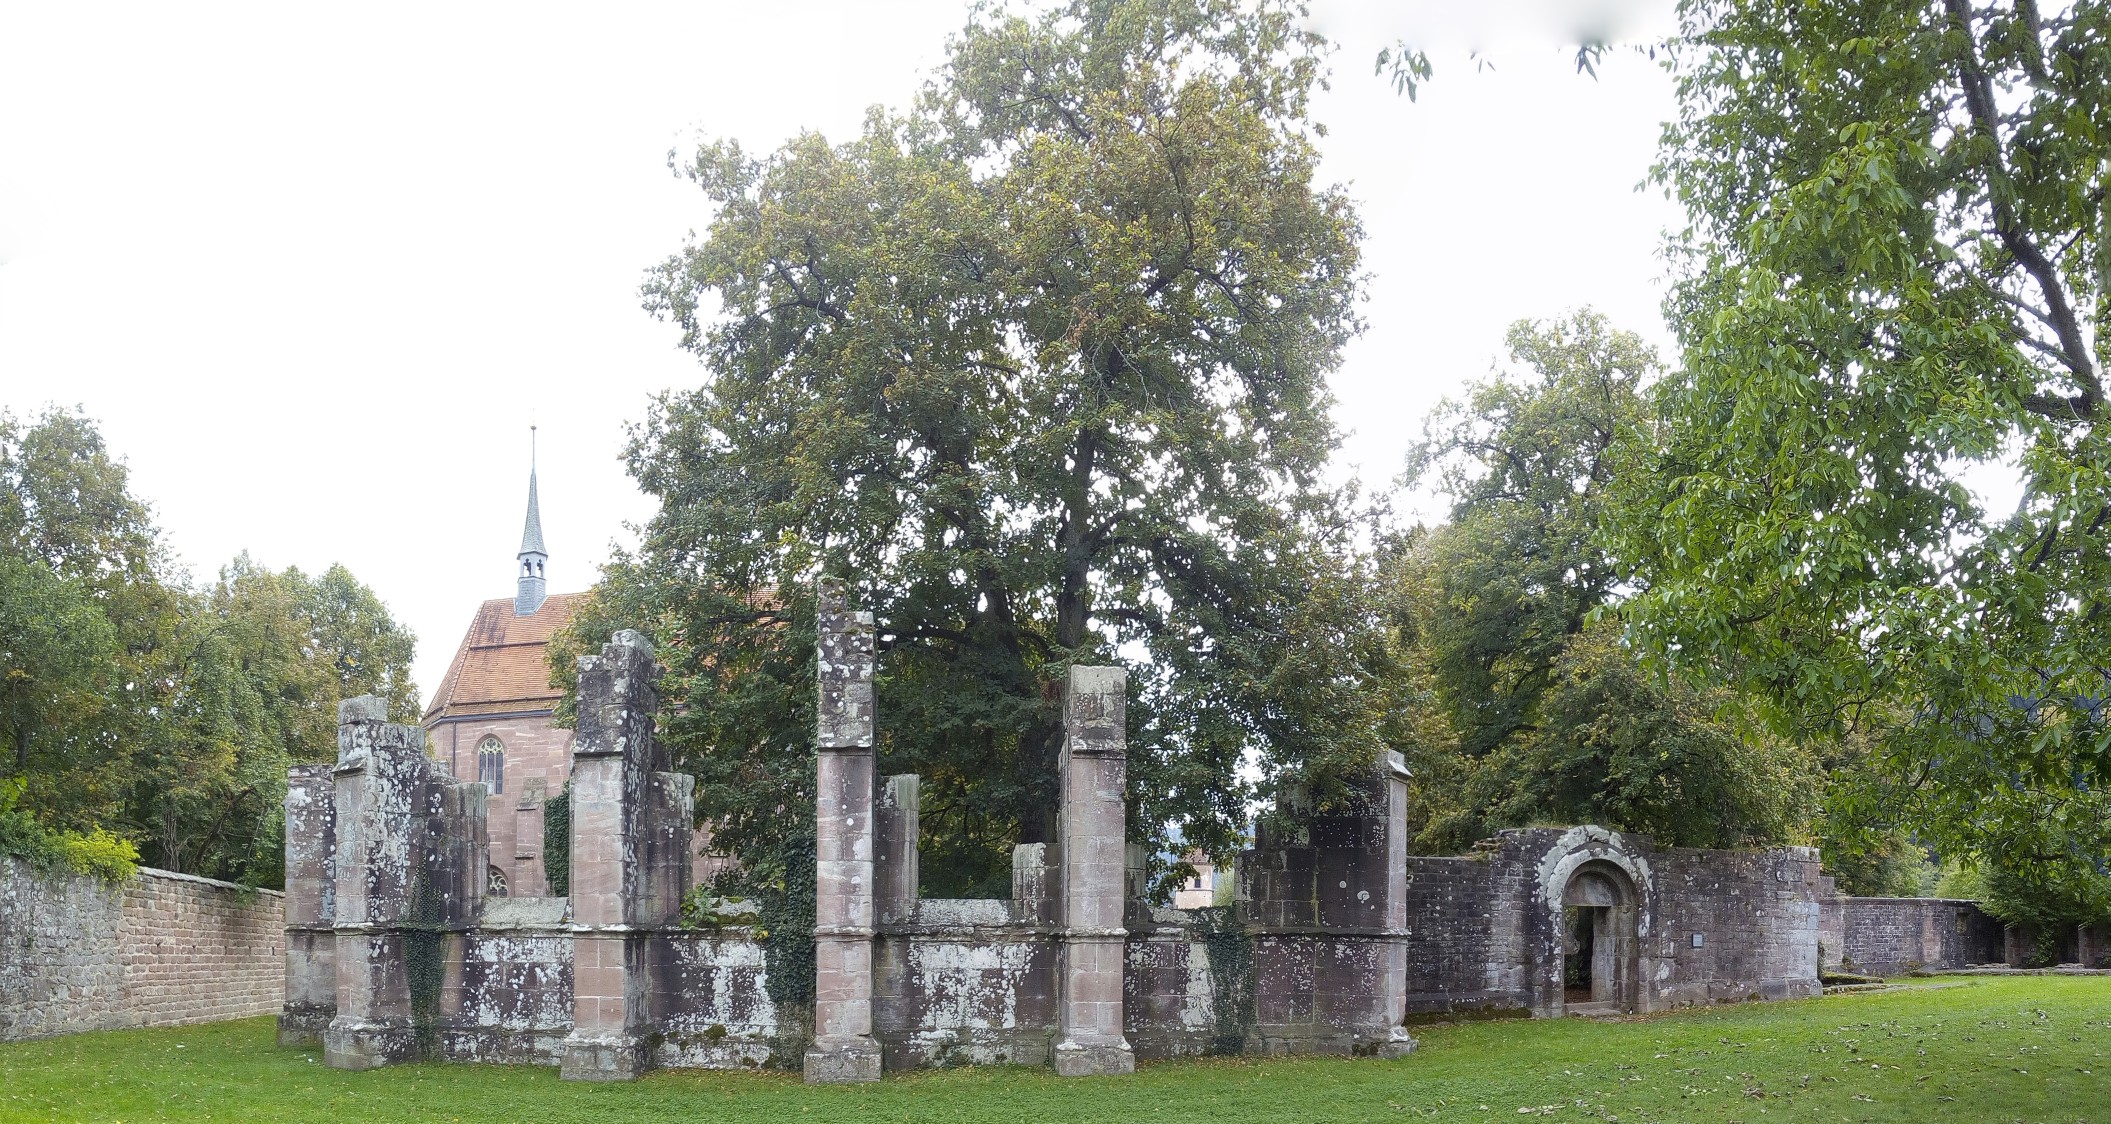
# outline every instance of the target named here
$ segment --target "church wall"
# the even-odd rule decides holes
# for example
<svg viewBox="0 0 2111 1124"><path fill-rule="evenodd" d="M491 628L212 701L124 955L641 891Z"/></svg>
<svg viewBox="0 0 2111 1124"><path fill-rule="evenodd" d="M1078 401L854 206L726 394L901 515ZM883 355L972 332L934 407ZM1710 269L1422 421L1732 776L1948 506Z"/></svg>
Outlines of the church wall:
<svg viewBox="0 0 2111 1124"><path fill-rule="evenodd" d="M1746 999L1780 999L1812 996L1822 991L1817 977L1822 902L1832 896L1831 880L1823 875L1813 848L1790 847L1755 851L1671 849L1656 853L1659 921L1654 937L1657 966L1654 977L1644 977L1658 1007Z"/></svg>
<svg viewBox="0 0 2111 1124"><path fill-rule="evenodd" d="M543 799L561 793L569 768L573 731L553 726L548 715L486 720L473 718L444 721L431 729L436 756L462 781L479 780L477 746L487 736L496 736L505 748L504 792L489 797L490 863L506 874L509 896L533 897L548 892L543 863Z"/></svg>
<svg viewBox="0 0 2111 1124"><path fill-rule="evenodd" d="M883 1067L896 1070L967 1064L1047 1064L1056 1017L1056 942L1050 939L1048 926L1036 923L1031 912L1008 900L933 900L913 901L906 916L883 925L874 950L873 1031L882 1048Z"/></svg>

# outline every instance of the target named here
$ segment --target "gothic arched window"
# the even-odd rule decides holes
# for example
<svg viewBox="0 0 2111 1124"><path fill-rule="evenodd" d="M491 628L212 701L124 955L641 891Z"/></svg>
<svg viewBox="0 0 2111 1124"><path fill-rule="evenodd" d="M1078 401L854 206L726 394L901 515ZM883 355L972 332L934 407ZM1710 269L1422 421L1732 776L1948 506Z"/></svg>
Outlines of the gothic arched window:
<svg viewBox="0 0 2111 1124"><path fill-rule="evenodd" d="M506 876L502 870L495 866L489 866L487 870L487 891L489 896L506 897L509 893L509 888Z"/></svg>
<svg viewBox="0 0 2111 1124"><path fill-rule="evenodd" d="M494 736L487 736L479 743L477 752L479 780L486 786L488 792L495 795L503 793L504 771L504 751L502 743Z"/></svg>

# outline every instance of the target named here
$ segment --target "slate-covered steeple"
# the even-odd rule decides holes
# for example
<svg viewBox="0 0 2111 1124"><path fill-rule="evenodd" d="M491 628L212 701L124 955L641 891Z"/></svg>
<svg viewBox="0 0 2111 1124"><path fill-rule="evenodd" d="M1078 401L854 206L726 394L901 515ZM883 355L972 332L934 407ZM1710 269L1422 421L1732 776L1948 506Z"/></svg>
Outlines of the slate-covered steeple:
<svg viewBox="0 0 2111 1124"><path fill-rule="evenodd" d="M540 522L535 463L534 435L535 427L531 426L531 467L527 513L520 550L517 556L521 566L515 603L516 616L534 615L548 597L544 570L547 558Z"/></svg>

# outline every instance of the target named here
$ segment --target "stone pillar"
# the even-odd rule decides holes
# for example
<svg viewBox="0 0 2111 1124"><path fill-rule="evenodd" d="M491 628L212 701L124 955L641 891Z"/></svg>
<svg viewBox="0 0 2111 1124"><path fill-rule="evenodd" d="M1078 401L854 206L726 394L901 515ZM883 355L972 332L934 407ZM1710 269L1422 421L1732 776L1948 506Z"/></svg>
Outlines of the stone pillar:
<svg viewBox="0 0 2111 1124"><path fill-rule="evenodd" d="M804 1078L810 1083L873 1081L880 1077L881 1049L873 1036L874 830L875 734L873 616L848 610L839 581L824 579L818 585L817 854L815 1040L804 1056Z"/></svg>
<svg viewBox="0 0 2111 1124"><path fill-rule="evenodd" d="M386 723L386 703L370 695L342 701L339 708L338 760L333 771L337 844L335 859L335 1013L324 1034L325 1064L338 1069L364 1069L410 1060L417 1054L402 924L409 916L412 874L411 819L418 786L412 783L415 760L423 761L418 730Z"/></svg>
<svg viewBox="0 0 2111 1124"><path fill-rule="evenodd" d="M875 908L879 922L907 921L913 916L919 894L920 777L914 773L889 776L879 788L875 811Z"/></svg>
<svg viewBox="0 0 2111 1124"><path fill-rule="evenodd" d="M1063 696L1065 737L1059 760L1060 808L1057 922L1064 935L1058 970L1059 1036L1053 1051L1055 1068L1063 1077L1133 1072L1134 1054L1124 1035L1123 1000L1126 935L1124 927L1126 736L1126 679L1122 668L1072 666Z"/></svg>
<svg viewBox="0 0 2111 1124"><path fill-rule="evenodd" d="M336 1011L335 945L335 861L336 837L333 765L311 764L290 768L285 803L285 895L286 979L284 1004L277 1024L280 1046L319 1045Z"/></svg>
<svg viewBox="0 0 2111 1124"><path fill-rule="evenodd" d="M2081 968L2096 969L2108 966L2106 961L2111 961L2111 930L2101 924L2084 924L2079 927L2077 937L2077 958Z"/></svg>
<svg viewBox="0 0 2111 1124"><path fill-rule="evenodd" d="M2014 968L2026 967L2035 948L2035 934L2032 928L2015 924L2006 924L2003 931L2003 959L2007 966Z"/></svg>
<svg viewBox="0 0 2111 1124"><path fill-rule="evenodd" d="M1387 829L1384 854L1387 907L1384 918L1386 950L1378 1025L1386 1035L1377 1050L1384 1057L1400 1057L1412 1051L1417 1044L1404 1026L1408 978L1408 920L1407 916L1408 830L1407 817L1409 773L1402 753L1387 750L1381 755Z"/></svg>
<svg viewBox="0 0 2111 1124"><path fill-rule="evenodd" d="M654 733L657 670L652 646L639 633L620 630L598 655L579 658L577 721L571 771L571 909L573 920L574 1028L561 1047L560 1075L567 1080L628 1080L640 1076L651 1063L653 929L675 925L688 884L693 779L668 773Z"/></svg>

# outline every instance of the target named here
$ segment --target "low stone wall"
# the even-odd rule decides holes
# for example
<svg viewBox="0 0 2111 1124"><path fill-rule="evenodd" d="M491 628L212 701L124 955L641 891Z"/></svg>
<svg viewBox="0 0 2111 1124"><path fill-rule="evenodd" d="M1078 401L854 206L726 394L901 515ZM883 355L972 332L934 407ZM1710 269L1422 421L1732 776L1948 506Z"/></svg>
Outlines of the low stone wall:
<svg viewBox="0 0 2111 1124"><path fill-rule="evenodd" d="M1791 847L1756 851L1657 849L1649 838L1595 827L1505 830L1467 856L1410 858L1407 872L1408 962L1407 1012L1421 1018L1504 1011L1553 1017L1565 1013L1564 958L1574 940L1564 929L1564 911L1576 907L1606 911L1607 953L1596 969L1606 978L1596 1002L1639 1011L1746 998L1778 999L1817 995L1820 903L1832 890L1812 849Z"/></svg>
<svg viewBox="0 0 2111 1124"><path fill-rule="evenodd" d="M0 857L0 1041L103 1029L187 1024L274 1013L284 999L284 896L274 891L248 891L232 884L147 868L119 887L84 876L41 877L20 860Z"/></svg>
<svg viewBox="0 0 2111 1124"><path fill-rule="evenodd" d="M1878 976L1894 976L1916 971L1944 971L2004 961L2004 924L1982 911L1976 902L1956 899L1843 897L1827 903L1823 938L1827 968Z"/></svg>

